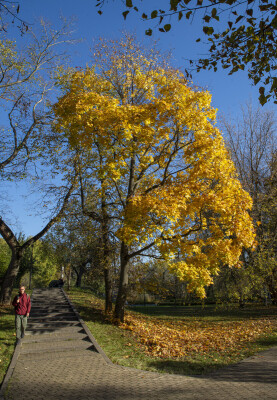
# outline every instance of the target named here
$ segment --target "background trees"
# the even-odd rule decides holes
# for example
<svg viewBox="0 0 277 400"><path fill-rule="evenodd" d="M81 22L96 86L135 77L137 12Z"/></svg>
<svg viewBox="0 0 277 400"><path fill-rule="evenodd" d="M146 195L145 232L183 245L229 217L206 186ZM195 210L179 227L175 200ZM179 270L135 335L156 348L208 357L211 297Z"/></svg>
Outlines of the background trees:
<svg viewBox="0 0 277 400"><path fill-rule="evenodd" d="M57 222L64 211L69 198L75 185L71 185L64 197L63 203L60 209L57 213L45 226L39 233L32 237L22 244L20 244L18 240L14 234L4 221L0 217L0 231L2 236L8 245L11 251L11 259L8 268L5 273L2 284L1 289L0 303L6 304L10 303L12 290L17 274L19 270L20 262L26 249L36 242L38 240Z"/></svg>
<svg viewBox="0 0 277 400"><path fill-rule="evenodd" d="M188 288L204 295L204 286L212 282L211 275L217 273L222 262L231 266L238 262L242 247L251 247L254 237L251 220L247 211L251 206L251 200L236 178L235 170L226 150L220 133L211 122L215 119L215 112L210 106L210 94L197 89L192 90L181 73L160 62L156 51L144 49L128 34L120 41L102 41L95 51L93 67L82 71L71 72L60 80L65 93L54 107L56 117L55 128L58 133L63 132L73 146L79 145L87 149L95 163L90 164L91 181L100 202L105 199L104 209L108 219L114 221L113 231L120 248L120 279L115 311L115 317L123 320L125 303L128 290L128 272L130 261L137 257L150 257L158 254L169 262L172 271L188 283ZM92 211L96 211L94 203Z"/></svg>
<svg viewBox="0 0 277 400"><path fill-rule="evenodd" d="M234 122L229 116L222 121L228 145L239 175L240 180L243 186L251 196L253 200L251 215L256 226L257 236L257 246L255 252L244 251L242 255L242 270L235 272L230 272L230 277L233 278L234 294L236 286L241 285L244 292L256 296L264 295L269 291L275 302L277 289L276 278L277 269L276 258L276 176L276 121L275 114L271 111L264 111L260 109L256 109L249 103L242 110L241 118Z"/></svg>
<svg viewBox="0 0 277 400"><path fill-rule="evenodd" d="M198 298L193 294L188 292L187 287L187 283L178 278L176 274L170 273L167 263L164 260L152 259L148 262L139 262L137 263L133 262L130 268L130 291L128 297L128 302L151 303L158 303L169 302L177 304L183 304L188 303L194 298Z"/></svg>
<svg viewBox="0 0 277 400"><path fill-rule="evenodd" d="M36 287L43 287L48 286L49 282L56 277L57 273L59 274L60 270L56 255L52 243L45 239L43 240L39 240L34 243L25 250L20 261L18 272L16 276L15 285L23 284L27 287L31 288ZM9 247L5 241L1 238L0 243L0 280L1 282L9 266L11 257L11 252ZM21 233L17 239L20 245L24 244L28 239Z"/></svg>
<svg viewBox="0 0 277 400"><path fill-rule="evenodd" d="M67 210L64 214L62 219L57 223L46 237L47 240L52 244L58 264L65 269L67 268L71 271L70 275L74 274L76 278L75 283L76 287L81 287L83 277L88 275L92 270L103 278L103 272L101 268L101 263L99 246L99 233L96 224L89 218L83 215L80 205L77 198L73 198L68 206Z"/></svg>
<svg viewBox="0 0 277 400"><path fill-rule="evenodd" d="M57 257L54 250L54 246L47 239L43 239L37 241L31 246L27 248L23 255L22 259L20 261L20 265L16 280L17 285L23 284L27 287L31 288L36 287L47 287L51 280L55 279L57 276L60 277L60 270ZM26 239L22 242L26 241Z"/></svg>
<svg viewBox="0 0 277 400"><path fill-rule="evenodd" d="M63 58L63 54L59 52L59 45L63 43L68 34L68 27L65 23L60 30L54 30L42 21L38 35L30 30L28 34L24 34L24 49L19 49L15 42L7 39L2 35L0 45L2 49L0 57L0 102L2 109L6 111L5 124L1 131L1 141L0 176L3 181L21 179L25 177L38 176L42 160L45 155L43 149L51 147L43 133L45 128L49 122L51 112L48 105L50 98L49 94L53 87L53 77L52 66L57 67ZM19 268L19 264L25 250L44 235L57 220L64 210L74 186L72 179L60 187L57 205L48 221L40 232L21 245L9 224L7 216L1 205L0 233L10 248L12 254L10 264L3 279L0 298L0 303L9 303L12 289Z"/></svg>
<svg viewBox="0 0 277 400"><path fill-rule="evenodd" d="M1 282L8 267L10 259L11 256L9 247L4 240L5 239L0 238L0 282Z"/></svg>

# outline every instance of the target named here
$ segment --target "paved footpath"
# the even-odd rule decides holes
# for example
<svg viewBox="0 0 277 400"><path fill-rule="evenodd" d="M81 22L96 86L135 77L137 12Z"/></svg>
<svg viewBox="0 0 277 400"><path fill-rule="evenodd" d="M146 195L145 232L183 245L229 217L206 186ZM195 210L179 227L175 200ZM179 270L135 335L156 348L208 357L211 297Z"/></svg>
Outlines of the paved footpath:
<svg viewBox="0 0 277 400"><path fill-rule="evenodd" d="M245 400L277 400L277 347L245 360L233 366L207 376L189 377L177 375L161 374L117 366L112 364L103 352L67 299L62 290L58 289L33 291L32 310L28 325L28 332L20 345L16 346L15 354L0 393L1 399L10 400L26 399L31 400L87 400L184 400L188 399L207 400L229 400L234 399Z"/></svg>

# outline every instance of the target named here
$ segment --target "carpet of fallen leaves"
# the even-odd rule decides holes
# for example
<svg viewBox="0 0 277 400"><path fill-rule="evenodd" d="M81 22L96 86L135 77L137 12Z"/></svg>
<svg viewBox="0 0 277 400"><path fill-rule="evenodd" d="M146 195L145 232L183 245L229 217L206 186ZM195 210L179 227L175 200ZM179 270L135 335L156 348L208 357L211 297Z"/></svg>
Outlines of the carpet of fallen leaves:
<svg viewBox="0 0 277 400"><path fill-rule="evenodd" d="M140 314L128 313L123 324L119 324L121 328L132 332L141 345L144 349L145 353L153 357L166 358L178 358L196 354L203 355L208 355L215 353L224 356L237 353L248 343L255 340L264 334L269 334L277 330L277 320L274 318L269 318L249 319L241 321L203 321L191 320L187 322L175 320L167 320L163 319L146 317Z"/></svg>
<svg viewBox="0 0 277 400"><path fill-rule="evenodd" d="M247 345L266 335L277 331L277 318L275 312L271 315L240 319L225 319L219 320L206 318L189 318L183 319L178 317L164 318L142 314L128 310L125 315L125 322L118 325L120 329L129 331L143 352L152 357L177 359L187 357L202 356L214 359L218 357L230 358L235 357L248 347ZM90 295L74 293L73 299L86 302L84 304L90 308L90 314L101 316L109 323L113 322L113 315L103 315L104 302Z"/></svg>

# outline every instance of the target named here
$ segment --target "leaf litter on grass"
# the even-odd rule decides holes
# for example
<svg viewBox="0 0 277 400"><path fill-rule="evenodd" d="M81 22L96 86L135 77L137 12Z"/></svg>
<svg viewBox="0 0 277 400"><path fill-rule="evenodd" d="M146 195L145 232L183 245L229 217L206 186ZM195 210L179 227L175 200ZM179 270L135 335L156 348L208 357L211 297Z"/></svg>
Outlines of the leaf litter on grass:
<svg viewBox="0 0 277 400"><path fill-rule="evenodd" d="M267 311L266 316L250 317L246 319L234 318L217 321L200 317L197 319L194 317L184 320L177 317L167 319L138 313L130 310L126 310L125 322L118 325L118 328L130 334L140 348L141 352L150 357L160 359L202 358L216 361L224 359L227 363L235 360L247 353L249 345L264 336L277 333L277 320L276 315L270 315ZM83 293L74 293L75 300L80 301L94 311L93 315L102 315L102 320L112 324L113 321L112 314L103 316L104 301L93 296Z"/></svg>
<svg viewBox="0 0 277 400"><path fill-rule="evenodd" d="M197 321L184 322L180 321L146 317L128 312L124 323L120 324L120 329L130 330L144 348L145 353L153 357L166 358L180 358L186 356L195 354L208 355L214 353L224 356L229 354L236 353L242 349L250 342L254 341L264 334L269 334L277 330L277 320L268 318L252 319L241 321L227 321L223 322Z"/></svg>

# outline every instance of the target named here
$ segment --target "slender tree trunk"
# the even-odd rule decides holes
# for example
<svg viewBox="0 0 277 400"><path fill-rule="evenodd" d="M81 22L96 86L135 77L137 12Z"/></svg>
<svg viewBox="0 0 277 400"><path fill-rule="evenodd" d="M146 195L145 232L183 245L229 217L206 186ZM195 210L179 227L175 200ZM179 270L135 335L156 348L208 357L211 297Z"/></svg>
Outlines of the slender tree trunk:
<svg viewBox="0 0 277 400"><path fill-rule="evenodd" d="M105 288L105 312L107 313L112 312L112 285L111 280L109 267L104 269Z"/></svg>
<svg viewBox="0 0 277 400"><path fill-rule="evenodd" d="M272 273L272 274L269 281L267 282L269 291L270 292L270 296L273 304L276 305L277 305L277 296L276 279L275 277L276 271L275 269Z"/></svg>
<svg viewBox="0 0 277 400"><path fill-rule="evenodd" d="M20 260L21 260L24 252L20 246L18 246L14 249L12 249L12 255L10 263L4 277L1 289L0 299L0 303L5 304L9 304L11 300L13 286L19 269L20 264Z"/></svg>
<svg viewBox="0 0 277 400"><path fill-rule="evenodd" d="M71 267L69 264L69 272L67 278L67 286L68 290L70 290L71 280Z"/></svg>
<svg viewBox="0 0 277 400"><path fill-rule="evenodd" d="M103 235L102 239L104 243L103 244L103 268L104 272L105 292L105 312L107 313L112 312L112 284L110 268L111 258L111 252L109 243L109 239L107 233L107 229L106 231Z"/></svg>
<svg viewBox="0 0 277 400"><path fill-rule="evenodd" d="M101 205L102 219L101 223L102 241L102 258L104 274L105 288L105 312L107 313L112 312L112 284L110 271L111 257L111 249L109 237L109 217L107 212L106 197L105 191L102 194Z"/></svg>
<svg viewBox="0 0 277 400"><path fill-rule="evenodd" d="M122 322L124 322L124 318L125 306L126 301L128 292L128 272L129 262L128 253L128 249L125 243L123 242L122 241L121 248L121 255L120 253L121 263L120 278L117 298L116 301L114 316L116 320L118 320Z"/></svg>

